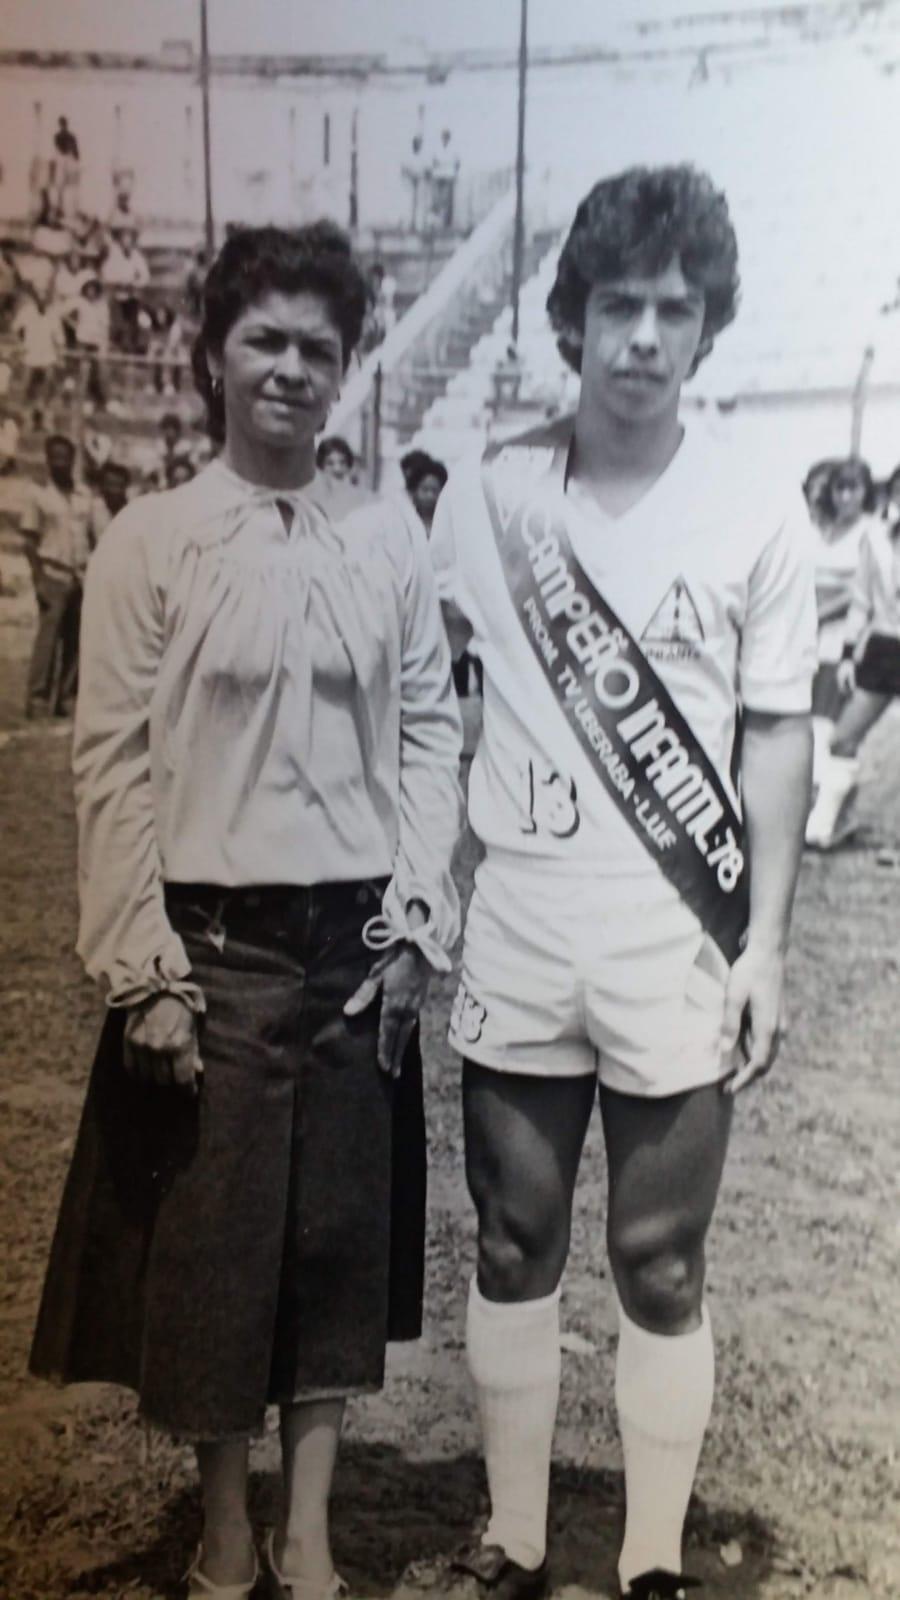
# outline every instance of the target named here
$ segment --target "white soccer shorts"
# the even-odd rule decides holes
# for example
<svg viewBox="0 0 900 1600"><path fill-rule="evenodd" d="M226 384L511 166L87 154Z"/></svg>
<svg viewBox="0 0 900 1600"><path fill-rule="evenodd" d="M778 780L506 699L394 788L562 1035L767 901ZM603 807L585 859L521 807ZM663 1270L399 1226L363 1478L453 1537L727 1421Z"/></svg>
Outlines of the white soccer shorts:
<svg viewBox="0 0 900 1600"><path fill-rule="evenodd" d="M718 1081L733 1071L733 1054L723 1055L719 1045L729 965L669 884L657 872L592 875L556 872L551 862L521 865L488 857L479 867L466 925L461 979L452 1011L449 1038L452 1048L473 1062L499 1070L547 1077L598 1074L601 1083L624 1094L662 1098Z"/></svg>

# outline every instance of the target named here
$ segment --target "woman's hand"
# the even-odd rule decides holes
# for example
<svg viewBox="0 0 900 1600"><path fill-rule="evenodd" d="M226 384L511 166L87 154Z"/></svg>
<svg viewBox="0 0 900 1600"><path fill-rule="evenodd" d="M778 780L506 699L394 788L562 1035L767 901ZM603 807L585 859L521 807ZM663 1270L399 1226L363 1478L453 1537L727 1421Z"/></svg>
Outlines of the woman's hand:
<svg viewBox="0 0 900 1600"><path fill-rule="evenodd" d="M854 691L856 682L855 665L853 659L843 659L837 664L836 673L837 686L844 695L849 695Z"/></svg>
<svg viewBox="0 0 900 1600"><path fill-rule="evenodd" d="M204 1068L199 1054L195 1016L185 1002L172 994L159 994L138 1006L130 1008L124 1034L124 1060L126 1069L141 1081L162 1086L174 1085L196 1095L199 1089Z"/></svg>
<svg viewBox="0 0 900 1600"><path fill-rule="evenodd" d="M401 942L393 946L374 962L367 976L343 1008L346 1016L358 1015L374 1002L381 990L382 996L378 1041L378 1063L381 1070L394 1078L399 1078L407 1044L425 999L431 969L426 959L415 945Z"/></svg>

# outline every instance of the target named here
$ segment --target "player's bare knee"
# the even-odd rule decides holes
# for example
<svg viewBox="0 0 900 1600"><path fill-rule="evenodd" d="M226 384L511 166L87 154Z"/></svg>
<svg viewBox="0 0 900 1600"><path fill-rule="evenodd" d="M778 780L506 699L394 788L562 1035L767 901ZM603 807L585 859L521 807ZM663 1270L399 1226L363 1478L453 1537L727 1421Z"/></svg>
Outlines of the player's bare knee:
<svg viewBox="0 0 900 1600"><path fill-rule="evenodd" d="M672 1333L684 1331L694 1323L700 1311L704 1278L703 1241L669 1232L665 1229L643 1226L624 1230L615 1241L610 1240L610 1258L619 1295L626 1313L631 1319L653 1331Z"/></svg>
<svg viewBox="0 0 900 1600"><path fill-rule="evenodd" d="M499 1204L487 1205L480 1215L478 1254L478 1279L480 1288L487 1298L502 1301L515 1301L542 1297L553 1292L561 1277L568 1245L568 1231L564 1222L537 1216L525 1216Z"/></svg>

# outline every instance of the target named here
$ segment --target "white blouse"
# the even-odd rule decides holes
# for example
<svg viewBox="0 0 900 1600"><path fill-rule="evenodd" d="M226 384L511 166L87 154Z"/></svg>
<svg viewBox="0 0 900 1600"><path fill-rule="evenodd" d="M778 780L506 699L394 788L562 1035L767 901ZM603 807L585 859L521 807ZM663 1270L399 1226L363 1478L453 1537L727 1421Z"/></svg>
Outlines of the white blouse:
<svg viewBox="0 0 900 1600"><path fill-rule="evenodd" d="M462 732L426 541L384 501L370 502L335 527L307 491L277 492L247 483L217 459L186 485L131 502L112 522L89 565L84 598L79 692L73 758L78 816L81 916L78 949L89 974L104 985L110 1005L131 1005L160 990L179 994L198 1010L204 1006L182 943L165 916L164 881L222 885L316 884L391 875L383 906L382 940L407 935L406 910L412 898L423 900L431 912L425 933L414 935L434 966L449 967L446 951L458 935L459 911L449 864L462 813L457 773Z"/></svg>

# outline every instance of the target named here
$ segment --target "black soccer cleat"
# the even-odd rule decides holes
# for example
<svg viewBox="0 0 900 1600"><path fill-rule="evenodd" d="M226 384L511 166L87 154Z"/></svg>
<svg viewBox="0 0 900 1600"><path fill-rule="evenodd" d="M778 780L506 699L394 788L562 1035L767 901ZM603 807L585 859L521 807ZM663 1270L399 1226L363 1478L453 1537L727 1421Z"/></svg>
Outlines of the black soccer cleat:
<svg viewBox="0 0 900 1600"><path fill-rule="evenodd" d="M537 1569L527 1569L509 1557L501 1546L476 1543L464 1547L451 1558L450 1567L453 1572L475 1578L489 1600L545 1600L549 1590L549 1571L546 1557Z"/></svg>
<svg viewBox="0 0 900 1600"><path fill-rule="evenodd" d="M659 1567L633 1577L627 1589L622 1592L622 1600L687 1600L687 1591L701 1587L700 1581L683 1574L678 1574Z"/></svg>

